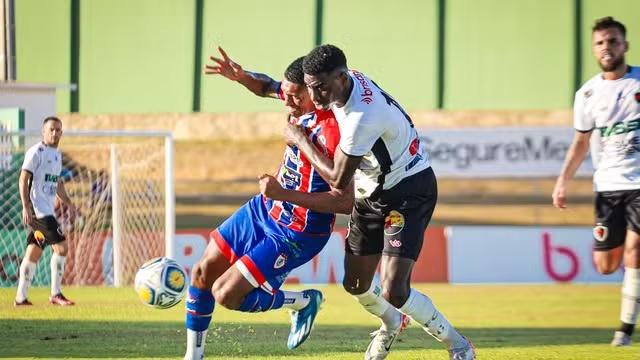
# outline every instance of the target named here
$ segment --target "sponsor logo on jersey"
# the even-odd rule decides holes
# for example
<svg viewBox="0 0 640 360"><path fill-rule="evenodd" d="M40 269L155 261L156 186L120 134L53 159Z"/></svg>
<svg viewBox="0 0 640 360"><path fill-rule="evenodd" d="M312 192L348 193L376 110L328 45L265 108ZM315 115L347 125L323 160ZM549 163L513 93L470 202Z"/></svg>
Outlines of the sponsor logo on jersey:
<svg viewBox="0 0 640 360"><path fill-rule="evenodd" d="M385 219L384 233L387 235L395 235L399 233L404 228L405 222L404 216L400 213L398 211L392 210L389 214Z"/></svg>
<svg viewBox="0 0 640 360"><path fill-rule="evenodd" d="M600 132L601 138L610 136L615 135L619 135L624 134L635 131L640 129L640 119L633 119L635 120L624 121L620 121L608 126L599 127L597 128Z"/></svg>
<svg viewBox="0 0 640 360"><path fill-rule="evenodd" d="M287 147L286 150L287 159L298 166L303 166L303 162L301 160L297 155L294 150L290 147Z"/></svg>
<svg viewBox="0 0 640 360"><path fill-rule="evenodd" d="M593 235L595 239L596 240L601 242L606 240L608 236L609 230L608 232L608 228L600 223L598 223L593 229Z"/></svg>
<svg viewBox="0 0 640 360"><path fill-rule="evenodd" d="M281 172L281 176L284 186L289 189L296 189L300 186L302 179L302 174L292 169L285 165L284 164Z"/></svg>
<svg viewBox="0 0 640 360"><path fill-rule="evenodd" d="M283 267L286 263L287 259L287 257L285 254L281 253L282 254L279 254L274 263L273 268L275 269L279 269Z"/></svg>
<svg viewBox="0 0 640 360"><path fill-rule="evenodd" d="M366 80L363 75L358 72L354 71L352 72L354 76L362 86L363 87L363 91L360 95L361 97L361 101L367 104L369 104L373 102L373 98L372 100L373 93L369 84Z"/></svg>
<svg viewBox="0 0 640 360"><path fill-rule="evenodd" d="M44 182L57 182L58 178L58 176L57 175L49 174L45 174Z"/></svg>

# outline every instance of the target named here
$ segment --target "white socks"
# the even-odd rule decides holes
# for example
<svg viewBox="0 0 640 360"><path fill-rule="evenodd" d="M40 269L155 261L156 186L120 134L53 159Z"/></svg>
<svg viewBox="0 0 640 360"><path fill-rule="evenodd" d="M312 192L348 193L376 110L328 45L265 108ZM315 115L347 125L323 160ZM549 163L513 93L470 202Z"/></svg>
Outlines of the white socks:
<svg viewBox="0 0 640 360"><path fill-rule="evenodd" d="M290 291L280 290L284 295L284 302L283 307L294 310L299 310L305 307L309 304L310 300L308 297L305 297L302 291Z"/></svg>
<svg viewBox="0 0 640 360"><path fill-rule="evenodd" d="M621 314L621 322L628 324L636 324L640 307L640 269L634 269L626 267L624 277L622 289Z"/></svg>
<svg viewBox="0 0 640 360"><path fill-rule="evenodd" d="M409 298L400 310L404 313L410 316L416 321L422 325L423 329L437 340L444 343L448 349L452 349L465 346L466 342L464 338L458 333L448 321L435 307L431 299L415 290L411 289Z"/></svg>
<svg viewBox="0 0 640 360"><path fill-rule="evenodd" d="M204 353L204 347L206 339L207 330L199 331L187 329L187 350L185 355L184 360L199 360L203 359Z"/></svg>
<svg viewBox="0 0 640 360"><path fill-rule="evenodd" d="M51 259L51 264L50 262L51 270L51 296L57 295L61 293L61 287L62 279L64 272L64 267L66 256L62 256L55 253L53 253Z"/></svg>
<svg viewBox="0 0 640 360"><path fill-rule="evenodd" d="M24 258L21 263L19 271L19 280L17 293L16 297L16 301L21 302L27 299L27 292L32 280L35 273L36 263L32 262L26 258Z"/></svg>
<svg viewBox="0 0 640 360"><path fill-rule="evenodd" d="M401 325L402 319L402 314L381 296L382 289L378 278L374 276L370 289L363 294L353 295L356 299L369 313L381 319L382 323L382 328L386 330L395 330Z"/></svg>

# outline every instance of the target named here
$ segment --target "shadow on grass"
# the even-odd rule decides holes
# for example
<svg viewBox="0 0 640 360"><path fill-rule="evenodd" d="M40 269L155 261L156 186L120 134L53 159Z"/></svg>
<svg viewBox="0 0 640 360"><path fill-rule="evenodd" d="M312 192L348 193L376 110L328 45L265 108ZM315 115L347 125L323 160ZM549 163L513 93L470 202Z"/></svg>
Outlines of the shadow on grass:
<svg viewBox="0 0 640 360"><path fill-rule="evenodd" d="M30 320L0 319L0 358L22 357L47 358L83 357L92 358L179 358L183 357L186 341L184 323L162 321L156 322L110 321ZM301 357L316 356L331 353L365 353L369 340L368 332L376 330L369 326L356 326L318 325L306 343L294 351L288 350L286 346L288 331L286 324L239 324L221 322L212 324L207 337L207 355L228 358L238 358L262 356ZM462 333L472 339L477 348L492 348L551 345L607 344L612 332L606 329L584 328L461 328ZM396 342L393 349L441 349L441 345L432 339L421 328L413 326L401 335Z"/></svg>

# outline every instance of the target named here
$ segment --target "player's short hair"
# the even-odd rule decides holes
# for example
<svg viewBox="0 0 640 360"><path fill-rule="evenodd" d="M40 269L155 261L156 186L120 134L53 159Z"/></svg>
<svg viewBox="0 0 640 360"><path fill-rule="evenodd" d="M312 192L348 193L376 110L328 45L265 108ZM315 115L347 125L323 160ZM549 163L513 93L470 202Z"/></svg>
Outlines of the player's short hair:
<svg viewBox="0 0 640 360"><path fill-rule="evenodd" d="M284 73L284 77L286 80L299 85L304 85L304 79L303 64L304 56L302 56L293 61L287 68Z"/></svg>
<svg viewBox="0 0 640 360"><path fill-rule="evenodd" d="M45 118L43 122L43 126L47 124L49 121L53 121L58 122L61 124L62 124L62 120L55 116L49 116Z"/></svg>
<svg viewBox="0 0 640 360"><path fill-rule="evenodd" d="M303 64L303 70L305 74L316 75L321 73L330 72L340 68L347 69L347 62L346 57L342 50L333 45L326 44L315 47L305 58Z"/></svg>
<svg viewBox="0 0 640 360"><path fill-rule="evenodd" d="M596 20L592 28L592 32L614 28L617 28L622 34L625 39L626 37L626 28L623 24L610 16L600 18Z"/></svg>

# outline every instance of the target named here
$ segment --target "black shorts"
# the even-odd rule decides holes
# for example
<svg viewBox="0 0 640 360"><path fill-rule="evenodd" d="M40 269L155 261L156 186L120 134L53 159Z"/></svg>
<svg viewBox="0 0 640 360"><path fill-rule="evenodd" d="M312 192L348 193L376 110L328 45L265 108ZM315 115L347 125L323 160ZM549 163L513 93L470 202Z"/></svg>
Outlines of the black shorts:
<svg viewBox="0 0 640 360"><path fill-rule="evenodd" d="M594 250L599 251L606 251L624 245L627 229L640 234L640 190L622 190L616 191L597 192L595 198L595 218L596 224L593 230L593 234L595 242Z"/></svg>
<svg viewBox="0 0 640 360"><path fill-rule="evenodd" d="M34 217L31 226L32 230L27 237L27 245L34 244L43 249L48 245L56 244L65 241L65 237L55 217L53 216L46 216L39 219Z"/></svg>
<svg viewBox="0 0 640 360"><path fill-rule="evenodd" d="M345 252L361 256L380 254L417 260L422 248L425 231L430 221L437 202L437 181L432 169L428 168L403 180L392 188L381 192L375 199L356 199L349 223L349 230L345 243Z"/></svg>

